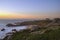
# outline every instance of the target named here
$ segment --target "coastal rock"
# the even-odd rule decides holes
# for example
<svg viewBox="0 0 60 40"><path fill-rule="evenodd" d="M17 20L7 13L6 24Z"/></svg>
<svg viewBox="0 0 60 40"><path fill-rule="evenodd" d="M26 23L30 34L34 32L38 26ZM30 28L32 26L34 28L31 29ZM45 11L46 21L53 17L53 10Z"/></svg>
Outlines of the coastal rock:
<svg viewBox="0 0 60 40"><path fill-rule="evenodd" d="M0 30L2 31L6 30L4 29L4 28Z"/></svg>
<svg viewBox="0 0 60 40"><path fill-rule="evenodd" d="M30 29L32 31L40 29L40 26L36 25L31 25L27 28Z"/></svg>
<svg viewBox="0 0 60 40"><path fill-rule="evenodd" d="M12 32L15 33L18 31L16 29L12 29Z"/></svg>
<svg viewBox="0 0 60 40"><path fill-rule="evenodd" d="M12 26L18 26L15 24L10 23L5 26L11 27Z"/></svg>
<svg viewBox="0 0 60 40"><path fill-rule="evenodd" d="M13 35L13 32L10 32L6 34L7 36L12 35Z"/></svg>
<svg viewBox="0 0 60 40"><path fill-rule="evenodd" d="M5 26L11 27L9 26L13 26L14 25L10 23Z"/></svg>

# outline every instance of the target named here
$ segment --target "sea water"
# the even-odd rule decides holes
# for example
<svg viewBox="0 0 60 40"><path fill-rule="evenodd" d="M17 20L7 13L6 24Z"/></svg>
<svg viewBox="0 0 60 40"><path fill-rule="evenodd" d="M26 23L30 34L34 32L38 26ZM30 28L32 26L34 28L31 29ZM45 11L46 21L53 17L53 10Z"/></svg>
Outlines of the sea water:
<svg viewBox="0 0 60 40"><path fill-rule="evenodd" d="M6 24L10 23L19 22L23 22L19 20L0 20L0 35L0 39L2 39L7 36L6 34L13 31L12 30L12 29L16 29L17 31L22 30L28 28L26 26L22 26L12 27L7 27ZM6 30L2 31L1 30L1 29L5 28L4 29Z"/></svg>

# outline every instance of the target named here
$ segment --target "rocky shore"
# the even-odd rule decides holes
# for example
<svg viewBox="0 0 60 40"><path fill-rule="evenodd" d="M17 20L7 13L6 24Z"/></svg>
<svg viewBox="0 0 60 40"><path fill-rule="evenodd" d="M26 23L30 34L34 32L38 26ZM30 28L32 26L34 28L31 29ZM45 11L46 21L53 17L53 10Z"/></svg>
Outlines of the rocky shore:
<svg viewBox="0 0 60 40"><path fill-rule="evenodd" d="M41 36L42 34L45 34L46 32L50 32L52 28L52 31L56 30L56 29L59 30L60 27L60 19L55 19L55 20L39 20L39 21L27 21L27 22L23 22L18 24L8 24L6 26L10 27L11 25L12 27L16 27L16 26L27 26L27 29L24 30L22 30L18 32L16 31L16 29L14 29L12 30L14 33L12 33L13 34L13 36L10 37L10 36L7 38L8 40L13 40L13 38L15 38L16 37L17 39L14 39L14 40L21 39L19 38L20 36L19 35L21 35L21 37L23 39L25 38L25 36L28 36L26 35L28 33L28 35L31 35L32 36L33 34L39 34ZM22 37L22 35L24 35L24 37ZM8 33L8 34L11 34L11 33ZM15 37L14 35L16 35ZM38 35L37 37L39 37ZM27 39L28 37L26 37ZM23 33L21 34L21 33ZM11 38L12 37L12 39ZM25 34L24 34L25 33ZM30 33L31 33L31 34ZM19 34L19 35L18 35ZM17 36L18 35L18 36ZM17 36L17 37L16 37ZM35 37L35 36L34 36ZM45 36L44 36L45 37ZM18 37L18 38L17 37ZM32 37L33 38L33 37ZM39 40L40 40L40 39Z"/></svg>

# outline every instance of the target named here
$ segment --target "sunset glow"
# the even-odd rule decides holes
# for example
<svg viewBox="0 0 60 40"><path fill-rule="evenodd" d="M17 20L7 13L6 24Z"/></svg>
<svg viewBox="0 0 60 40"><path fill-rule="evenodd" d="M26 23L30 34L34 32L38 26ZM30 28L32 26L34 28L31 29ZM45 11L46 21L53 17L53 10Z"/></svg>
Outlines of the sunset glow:
<svg viewBox="0 0 60 40"><path fill-rule="evenodd" d="M6 18L11 19L15 19L18 18L16 19L23 18L36 18L38 16L30 15L21 14L13 13L8 13L2 12L0 13L0 17L1 19Z"/></svg>
<svg viewBox="0 0 60 40"><path fill-rule="evenodd" d="M19 1L15 0L16 1L12 0L8 0L10 1L6 0L2 1L4 0L0 0L0 19L15 19L26 18L30 19L29 18L33 19L36 18L36 19L43 18L49 18L60 17L59 5L59 1L57 0L48 0L50 1L46 0L42 1L43 0L17 0ZM58 14L58 12L59 12L59 13Z"/></svg>

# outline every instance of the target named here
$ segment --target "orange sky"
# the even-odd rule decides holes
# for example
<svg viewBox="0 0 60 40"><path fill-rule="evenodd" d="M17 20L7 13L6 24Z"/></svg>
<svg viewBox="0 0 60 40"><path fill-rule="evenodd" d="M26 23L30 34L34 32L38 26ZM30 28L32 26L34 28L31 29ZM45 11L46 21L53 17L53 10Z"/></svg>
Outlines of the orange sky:
<svg viewBox="0 0 60 40"><path fill-rule="evenodd" d="M15 19L24 18L37 18L37 16L31 15L26 14L28 15L24 14L23 14L11 13L7 13L3 12L5 13L1 12L0 13L0 19L6 19L4 18L9 19L7 18L11 19Z"/></svg>
<svg viewBox="0 0 60 40"><path fill-rule="evenodd" d="M40 14L42 15L37 14L31 15L30 14L18 13L14 12L16 13L10 12L0 12L0 19L18 19L22 18L31 19L37 19L42 18L46 18L50 17L48 18L59 17L59 15L57 16L57 14L51 15L50 16L45 14Z"/></svg>

